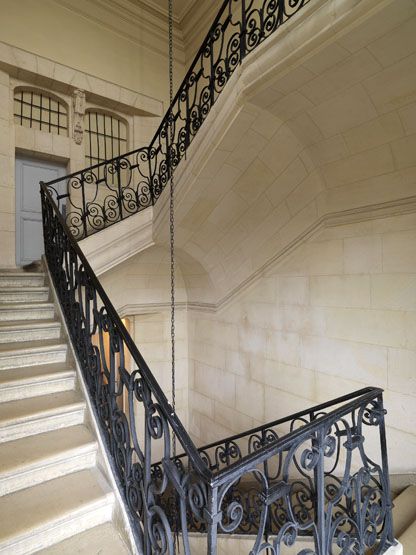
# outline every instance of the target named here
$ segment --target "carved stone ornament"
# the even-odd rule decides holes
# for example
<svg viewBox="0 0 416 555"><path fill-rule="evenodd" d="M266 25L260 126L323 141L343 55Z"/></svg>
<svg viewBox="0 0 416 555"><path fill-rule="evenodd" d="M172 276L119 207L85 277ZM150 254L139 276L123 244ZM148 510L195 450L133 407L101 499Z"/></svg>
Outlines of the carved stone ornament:
<svg viewBox="0 0 416 555"><path fill-rule="evenodd" d="M73 91L73 138L76 144L82 144L84 131L85 100L85 92L81 90L77 89Z"/></svg>

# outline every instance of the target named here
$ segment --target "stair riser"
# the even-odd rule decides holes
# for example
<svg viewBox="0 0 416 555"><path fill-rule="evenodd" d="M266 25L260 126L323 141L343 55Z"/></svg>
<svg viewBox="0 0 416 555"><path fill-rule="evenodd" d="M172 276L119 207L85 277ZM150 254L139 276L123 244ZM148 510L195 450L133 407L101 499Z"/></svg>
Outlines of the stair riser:
<svg viewBox="0 0 416 555"><path fill-rule="evenodd" d="M4 402L29 398L55 393L71 390L75 390L75 374L74 376L61 379L54 379L41 382L28 383L11 387L6 387L0 388L0 402Z"/></svg>
<svg viewBox="0 0 416 555"><path fill-rule="evenodd" d="M10 542L6 545L0 545L0 554L27 555L53 545L76 534L81 533L93 527L110 521L112 516L113 506L113 501L109 496L106 500L106 504L76 515L72 518L68 518L42 530L34 530L26 537L14 542Z"/></svg>
<svg viewBox="0 0 416 555"><path fill-rule="evenodd" d="M43 275L35 276L23 276L22 277L0 276L0 288L5 287L9 287L16 288L21 287L40 286L44 286L45 279Z"/></svg>
<svg viewBox="0 0 416 555"><path fill-rule="evenodd" d="M11 356L0 356L0 369L24 367L44 364L66 362L67 350L68 349L64 348L61 350L54 350L48 351L48 350L32 353L18 354Z"/></svg>
<svg viewBox="0 0 416 555"><path fill-rule="evenodd" d="M65 457L60 460L44 460L42 466L18 472L11 476L0 479L0 496L4 495L60 477L70 473L94 467L96 462L96 446L88 446L89 451L85 448L72 453L64 453Z"/></svg>
<svg viewBox="0 0 416 555"><path fill-rule="evenodd" d="M10 330L0 331L0 343L15 343L29 341L33 340L56 339L60 338L60 326L58 327L48 327L36 329L14 330Z"/></svg>
<svg viewBox="0 0 416 555"><path fill-rule="evenodd" d="M33 307L33 308L14 310L15 309L1 310L0 308L0 321L30 320L34 320L51 319L54 317L54 311L53 307L49 308L39 308Z"/></svg>
<svg viewBox="0 0 416 555"><path fill-rule="evenodd" d="M49 295L49 291L27 291L29 292L19 291L14 292L12 291L0 291L0 303L15 303L38 302L47 302Z"/></svg>
<svg viewBox="0 0 416 555"><path fill-rule="evenodd" d="M54 430L61 429L84 423L84 408L67 413L56 415L51 415L27 421L16 423L12 425L6 426L0 429L0 443L1 443Z"/></svg>

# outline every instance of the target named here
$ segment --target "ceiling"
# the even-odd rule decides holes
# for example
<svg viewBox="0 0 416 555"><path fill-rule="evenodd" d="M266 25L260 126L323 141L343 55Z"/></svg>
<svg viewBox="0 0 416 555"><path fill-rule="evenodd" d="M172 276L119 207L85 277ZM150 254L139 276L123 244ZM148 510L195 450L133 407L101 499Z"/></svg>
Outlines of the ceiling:
<svg viewBox="0 0 416 555"><path fill-rule="evenodd" d="M192 7L196 4L196 0L173 0L173 6L174 16L177 21L180 22ZM140 0L144 3L159 11L167 13L168 9L168 0Z"/></svg>

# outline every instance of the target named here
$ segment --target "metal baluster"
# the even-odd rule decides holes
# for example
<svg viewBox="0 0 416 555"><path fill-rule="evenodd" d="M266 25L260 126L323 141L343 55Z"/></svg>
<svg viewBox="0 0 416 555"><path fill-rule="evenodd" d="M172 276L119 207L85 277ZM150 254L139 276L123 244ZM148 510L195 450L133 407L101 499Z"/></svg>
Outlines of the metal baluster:
<svg viewBox="0 0 416 555"><path fill-rule="evenodd" d="M82 200L82 211L81 218L83 222L84 233L84 237L85 239L88 235L87 226L87 222L88 210L86 206L85 193L85 180L84 175L82 172L80 179L81 186Z"/></svg>
<svg viewBox="0 0 416 555"><path fill-rule="evenodd" d="M123 193L122 189L121 180L120 161L118 160L117 159L114 163L116 164L117 172L117 180L118 196L119 214L120 220L123 220Z"/></svg>
<svg viewBox="0 0 416 555"><path fill-rule="evenodd" d="M324 457L324 451L325 429L321 427L316 433L313 442L318 452L318 461L314 469L316 504L316 555L327 555L328 553L326 545L326 517L325 508Z"/></svg>
<svg viewBox="0 0 416 555"><path fill-rule="evenodd" d="M240 63L242 62L246 55L246 31L247 33L246 24L246 4L245 0L241 0L242 15L240 33Z"/></svg>
<svg viewBox="0 0 416 555"><path fill-rule="evenodd" d="M394 533L392 513L393 503L392 505L389 473L387 448L385 426L383 396L381 393L377 399L379 405L380 411L379 430L382 465L383 481L382 487L384 487L384 493L386 497L387 509L385 524L387 532L387 540L390 545L394 545L396 542L394 537Z"/></svg>
<svg viewBox="0 0 416 555"><path fill-rule="evenodd" d="M208 502L206 518L208 519L207 542L207 555L216 555L217 551L217 539L218 517L217 511L218 507L218 488L210 486L208 490Z"/></svg>

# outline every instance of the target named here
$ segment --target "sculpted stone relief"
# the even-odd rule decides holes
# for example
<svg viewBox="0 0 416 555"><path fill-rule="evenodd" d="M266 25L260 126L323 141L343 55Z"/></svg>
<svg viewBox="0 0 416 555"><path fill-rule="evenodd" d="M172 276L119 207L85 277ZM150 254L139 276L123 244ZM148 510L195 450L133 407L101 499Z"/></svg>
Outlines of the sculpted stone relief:
<svg viewBox="0 0 416 555"><path fill-rule="evenodd" d="M84 132L84 118L86 102L85 101L85 92L79 89L75 89L73 93L73 138L76 144L82 144Z"/></svg>

